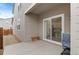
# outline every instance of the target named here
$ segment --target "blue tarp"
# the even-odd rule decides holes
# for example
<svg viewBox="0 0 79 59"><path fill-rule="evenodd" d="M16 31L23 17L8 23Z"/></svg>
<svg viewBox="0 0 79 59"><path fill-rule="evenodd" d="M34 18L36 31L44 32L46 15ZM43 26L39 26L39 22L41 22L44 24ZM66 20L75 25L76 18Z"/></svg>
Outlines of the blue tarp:
<svg viewBox="0 0 79 59"><path fill-rule="evenodd" d="M70 48L70 34L68 33L63 33L62 40L62 47L65 48Z"/></svg>

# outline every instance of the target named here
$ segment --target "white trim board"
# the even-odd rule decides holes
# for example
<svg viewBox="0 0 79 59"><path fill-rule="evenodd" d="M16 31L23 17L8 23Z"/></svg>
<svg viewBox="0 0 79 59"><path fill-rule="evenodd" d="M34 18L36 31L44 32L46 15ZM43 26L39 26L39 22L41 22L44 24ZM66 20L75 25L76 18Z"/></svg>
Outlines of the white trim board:
<svg viewBox="0 0 79 59"><path fill-rule="evenodd" d="M24 14L28 14L29 12L37 3L33 3L24 13Z"/></svg>
<svg viewBox="0 0 79 59"><path fill-rule="evenodd" d="M49 40L45 39L43 40L45 41L56 44L61 46L63 45L59 42Z"/></svg>

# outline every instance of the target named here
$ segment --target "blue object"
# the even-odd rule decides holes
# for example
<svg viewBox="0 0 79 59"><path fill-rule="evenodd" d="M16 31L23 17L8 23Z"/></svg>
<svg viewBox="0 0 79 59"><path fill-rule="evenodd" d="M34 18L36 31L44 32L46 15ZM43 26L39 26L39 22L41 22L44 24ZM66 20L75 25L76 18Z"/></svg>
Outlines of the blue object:
<svg viewBox="0 0 79 59"><path fill-rule="evenodd" d="M62 40L62 46L65 50L65 48L70 48L70 34L68 33L63 33Z"/></svg>

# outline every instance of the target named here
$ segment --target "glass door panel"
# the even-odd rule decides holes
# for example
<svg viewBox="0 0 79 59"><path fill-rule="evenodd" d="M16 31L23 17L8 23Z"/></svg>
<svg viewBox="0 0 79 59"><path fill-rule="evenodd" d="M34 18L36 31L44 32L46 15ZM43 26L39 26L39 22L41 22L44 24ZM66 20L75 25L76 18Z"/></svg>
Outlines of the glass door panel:
<svg viewBox="0 0 79 59"><path fill-rule="evenodd" d="M50 20L45 20L44 23L44 39L46 39L50 40Z"/></svg>
<svg viewBox="0 0 79 59"><path fill-rule="evenodd" d="M59 18L55 18L51 20L52 24L51 28L52 26L52 40L59 42L61 42L61 27L62 29L61 22L61 17L57 17Z"/></svg>

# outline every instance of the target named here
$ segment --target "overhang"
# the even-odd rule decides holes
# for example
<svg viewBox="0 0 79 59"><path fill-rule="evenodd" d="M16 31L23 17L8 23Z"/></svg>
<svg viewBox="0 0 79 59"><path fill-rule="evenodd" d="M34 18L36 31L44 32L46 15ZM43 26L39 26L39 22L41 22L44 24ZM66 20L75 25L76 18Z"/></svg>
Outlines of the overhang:
<svg viewBox="0 0 79 59"><path fill-rule="evenodd" d="M32 4L25 12L26 15L30 13L34 14L38 14L39 15L46 12L47 11L51 9L53 10L56 6L59 6L64 5L69 3L34 3L36 4Z"/></svg>

